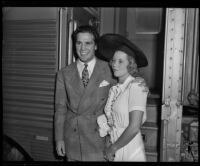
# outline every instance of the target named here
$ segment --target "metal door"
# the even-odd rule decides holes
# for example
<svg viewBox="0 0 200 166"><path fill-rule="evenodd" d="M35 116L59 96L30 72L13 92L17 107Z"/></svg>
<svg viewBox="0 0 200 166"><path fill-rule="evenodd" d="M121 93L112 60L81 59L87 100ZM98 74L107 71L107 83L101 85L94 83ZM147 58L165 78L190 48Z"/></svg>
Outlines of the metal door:
<svg viewBox="0 0 200 166"><path fill-rule="evenodd" d="M182 86L183 82L182 76L183 71L184 63L183 65L184 60L185 28L185 23L186 9L182 8L166 8L166 18L165 37L164 60L163 86L162 104L161 127L161 138L160 161L180 161L180 148L181 134L182 112Z"/></svg>
<svg viewBox="0 0 200 166"><path fill-rule="evenodd" d="M73 56L72 41L71 36L73 32L78 26L83 25L90 25L95 26L99 31L99 18L100 12L99 8L79 7L74 7L72 8L61 8L60 11L60 46L59 51L60 49L59 60L59 69L60 69L65 66L71 64L74 60L75 62L75 57Z"/></svg>

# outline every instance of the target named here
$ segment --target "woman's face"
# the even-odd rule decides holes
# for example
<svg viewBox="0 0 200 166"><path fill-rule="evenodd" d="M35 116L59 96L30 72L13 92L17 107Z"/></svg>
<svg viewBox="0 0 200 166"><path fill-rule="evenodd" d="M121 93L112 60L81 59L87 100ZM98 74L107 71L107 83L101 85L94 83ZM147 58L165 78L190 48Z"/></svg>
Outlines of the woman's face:
<svg viewBox="0 0 200 166"><path fill-rule="evenodd" d="M81 33L77 34L76 49L76 51L80 60L83 62L89 62L95 55L95 51L97 48L96 43L95 45L94 37L91 33L85 32L86 33Z"/></svg>
<svg viewBox="0 0 200 166"><path fill-rule="evenodd" d="M111 61L111 66L115 77L118 77L120 79L125 80L129 74L128 69L127 67L129 63L128 59L128 55L124 52L120 51L116 51L114 54L114 55Z"/></svg>

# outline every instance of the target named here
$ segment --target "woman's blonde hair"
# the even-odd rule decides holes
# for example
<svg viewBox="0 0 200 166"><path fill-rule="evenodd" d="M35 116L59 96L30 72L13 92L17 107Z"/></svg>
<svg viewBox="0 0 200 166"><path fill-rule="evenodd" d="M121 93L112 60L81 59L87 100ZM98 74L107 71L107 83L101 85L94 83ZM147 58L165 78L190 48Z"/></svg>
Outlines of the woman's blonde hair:
<svg viewBox="0 0 200 166"><path fill-rule="evenodd" d="M127 67L129 74L130 74L134 77L136 77L140 76L136 61L134 57L127 54L126 53L127 57L129 63Z"/></svg>

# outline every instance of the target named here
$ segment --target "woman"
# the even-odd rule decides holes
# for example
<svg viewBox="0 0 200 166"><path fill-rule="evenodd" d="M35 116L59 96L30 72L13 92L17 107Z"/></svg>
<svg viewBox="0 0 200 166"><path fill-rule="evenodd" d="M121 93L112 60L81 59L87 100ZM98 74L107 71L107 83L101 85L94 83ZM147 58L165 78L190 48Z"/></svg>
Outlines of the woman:
<svg viewBox="0 0 200 166"><path fill-rule="evenodd" d="M146 106L148 91L137 82L136 83L136 78L139 74L138 73L138 67L143 67L148 64L147 60L144 54L132 43L130 41L119 35L113 34L108 34L101 37L99 43L99 51L101 55L109 60L111 59L110 63L114 75L119 82L110 89L108 99L104 110L106 115L99 116L97 120L100 128L99 130L101 136L110 135L111 145L105 148L104 153L106 159L110 161L112 160L117 161L146 161L145 151L140 129L142 124L146 121Z"/></svg>

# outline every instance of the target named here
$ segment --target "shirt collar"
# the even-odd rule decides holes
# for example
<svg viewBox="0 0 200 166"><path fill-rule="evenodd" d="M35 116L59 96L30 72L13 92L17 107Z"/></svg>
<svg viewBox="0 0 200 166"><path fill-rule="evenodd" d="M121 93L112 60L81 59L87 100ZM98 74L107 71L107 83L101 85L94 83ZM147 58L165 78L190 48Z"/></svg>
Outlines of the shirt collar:
<svg viewBox="0 0 200 166"><path fill-rule="evenodd" d="M130 75L126 78L126 79L122 84L118 83L117 84L118 88L119 87L123 92L127 86L128 85L130 81L134 80L134 77Z"/></svg>
<svg viewBox="0 0 200 166"><path fill-rule="evenodd" d="M95 63L96 65L96 57L93 58L93 59L88 62L87 61L88 67L87 68L89 73L89 77L90 77L94 69ZM82 73L82 69L83 70L85 66L84 65L85 63L81 61L80 60L79 58L77 61L77 65L80 73Z"/></svg>

